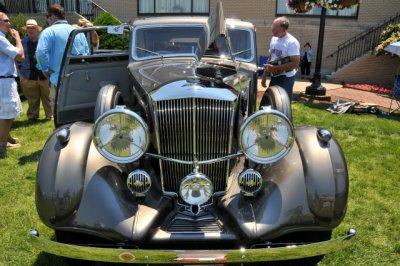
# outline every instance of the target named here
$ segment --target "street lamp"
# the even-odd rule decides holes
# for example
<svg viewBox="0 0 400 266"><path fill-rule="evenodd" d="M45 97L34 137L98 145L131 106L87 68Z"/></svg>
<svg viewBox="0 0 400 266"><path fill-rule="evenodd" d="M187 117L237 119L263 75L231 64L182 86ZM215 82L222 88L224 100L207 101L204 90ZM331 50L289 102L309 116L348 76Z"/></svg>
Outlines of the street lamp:
<svg viewBox="0 0 400 266"><path fill-rule="evenodd" d="M306 87L306 91L305 93L306 95L317 96L324 96L326 93L326 88L322 86L321 81L321 66L323 49L324 37L325 26L326 14L326 8L322 6L320 21L319 33L317 53L315 70L314 73L311 85Z"/></svg>

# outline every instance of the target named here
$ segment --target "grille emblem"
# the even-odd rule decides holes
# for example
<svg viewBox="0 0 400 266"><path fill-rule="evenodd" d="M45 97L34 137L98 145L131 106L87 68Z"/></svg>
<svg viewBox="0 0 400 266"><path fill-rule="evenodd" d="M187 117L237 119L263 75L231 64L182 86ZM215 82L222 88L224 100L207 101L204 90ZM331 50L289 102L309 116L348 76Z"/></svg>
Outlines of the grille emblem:
<svg viewBox="0 0 400 266"><path fill-rule="evenodd" d="M127 181L127 185L128 187L131 191L139 196L144 195L150 189L151 185L151 180L150 175L146 172L142 170L135 170L128 175Z"/></svg>
<svg viewBox="0 0 400 266"><path fill-rule="evenodd" d="M247 169L247 170L241 173L238 178L238 184L241 190L244 194L246 196L253 196L261 189L262 185L262 177L260 173L252 169Z"/></svg>

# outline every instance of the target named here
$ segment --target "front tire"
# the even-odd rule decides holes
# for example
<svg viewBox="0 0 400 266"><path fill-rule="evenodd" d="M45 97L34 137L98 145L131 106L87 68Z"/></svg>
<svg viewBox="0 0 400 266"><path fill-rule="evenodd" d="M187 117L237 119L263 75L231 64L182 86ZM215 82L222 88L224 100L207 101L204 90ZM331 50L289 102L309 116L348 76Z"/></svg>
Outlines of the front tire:
<svg viewBox="0 0 400 266"><path fill-rule="evenodd" d="M94 114L94 121L95 121L104 113L114 108L118 105L122 105L123 103L122 95L117 86L112 84L107 84L101 88L98 94L95 107Z"/></svg>
<svg viewBox="0 0 400 266"><path fill-rule="evenodd" d="M265 92L261 101L260 108L260 110L262 106L271 106L271 108L276 110L286 115L289 120L292 121L292 116L291 103L289 97L287 93L282 87L278 86L275 85L268 88Z"/></svg>

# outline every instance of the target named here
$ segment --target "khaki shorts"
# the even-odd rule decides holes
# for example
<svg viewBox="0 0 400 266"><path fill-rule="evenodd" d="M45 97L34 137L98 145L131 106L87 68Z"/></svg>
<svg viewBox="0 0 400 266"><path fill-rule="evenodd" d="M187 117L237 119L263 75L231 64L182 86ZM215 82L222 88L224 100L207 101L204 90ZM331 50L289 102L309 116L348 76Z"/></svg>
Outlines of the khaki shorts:
<svg viewBox="0 0 400 266"><path fill-rule="evenodd" d="M7 78L5 79L0 79L0 119L13 119L19 116L22 111L22 107L20 99L17 88L17 82L12 78Z"/></svg>

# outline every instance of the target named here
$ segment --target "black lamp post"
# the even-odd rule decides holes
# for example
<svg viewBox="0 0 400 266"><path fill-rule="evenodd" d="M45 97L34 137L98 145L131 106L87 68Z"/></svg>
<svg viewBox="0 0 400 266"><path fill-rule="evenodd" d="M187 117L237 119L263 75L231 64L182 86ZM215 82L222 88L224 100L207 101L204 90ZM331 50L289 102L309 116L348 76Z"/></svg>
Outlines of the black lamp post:
<svg viewBox="0 0 400 266"><path fill-rule="evenodd" d="M324 34L325 28L326 12L326 8L322 6L320 21L319 33L317 53L315 71L313 76L312 83L311 85L306 87L306 95L319 96L324 96L326 93L326 88L321 85L321 70L322 54L323 50Z"/></svg>

